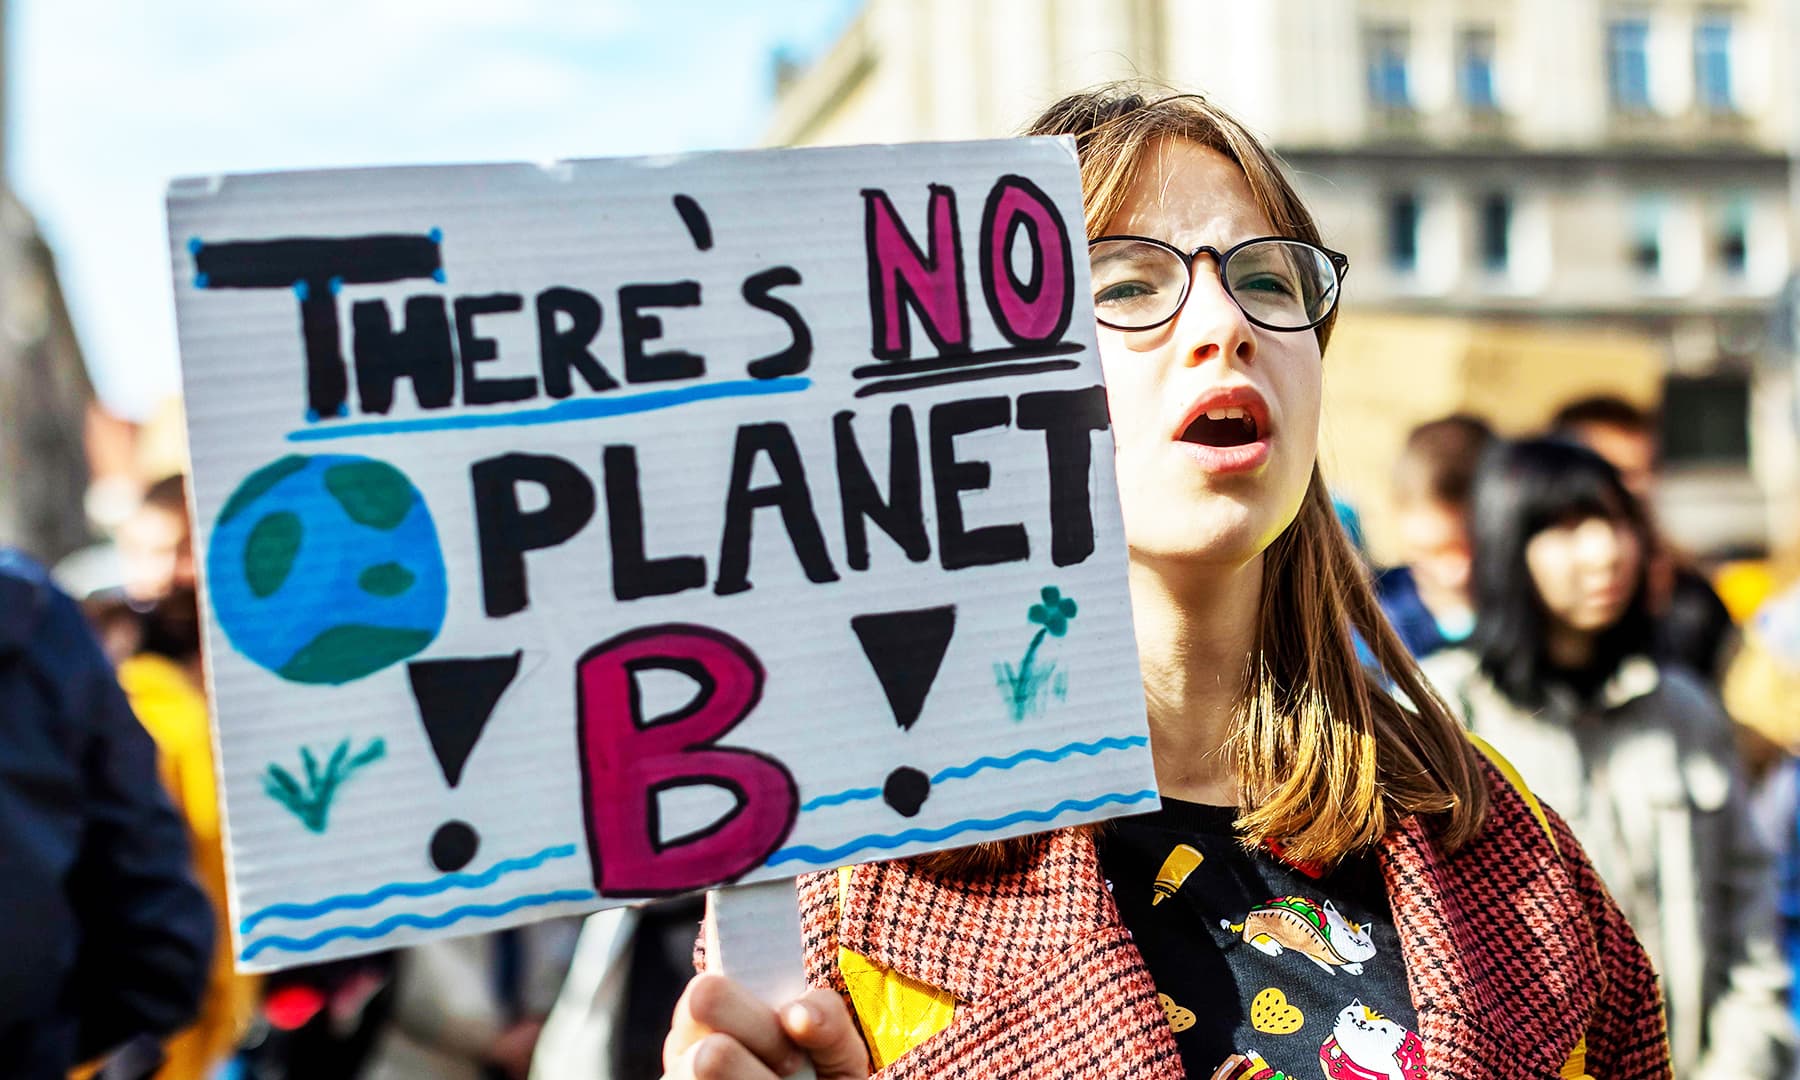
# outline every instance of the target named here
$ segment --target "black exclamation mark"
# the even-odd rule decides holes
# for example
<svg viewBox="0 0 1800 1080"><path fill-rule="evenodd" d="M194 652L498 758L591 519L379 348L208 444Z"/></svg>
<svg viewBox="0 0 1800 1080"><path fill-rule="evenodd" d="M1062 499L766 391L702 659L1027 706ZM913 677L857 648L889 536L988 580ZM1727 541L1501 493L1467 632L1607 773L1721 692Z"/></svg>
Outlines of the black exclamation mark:
<svg viewBox="0 0 1800 1080"><path fill-rule="evenodd" d="M942 666L955 626L955 605L855 616L850 621L901 730L910 730L920 717L927 696ZM907 765L892 770L883 785L883 800L904 817L916 816L930 792L931 782L926 773Z"/></svg>
<svg viewBox="0 0 1800 1080"><path fill-rule="evenodd" d="M504 692L519 673L522 651L502 656L416 661L408 664L409 679L424 730L448 785L454 789L460 782L467 761ZM434 867L447 873L462 869L472 861L479 847L479 834L466 821L452 820L441 825L431 837L429 852Z"/></svg>

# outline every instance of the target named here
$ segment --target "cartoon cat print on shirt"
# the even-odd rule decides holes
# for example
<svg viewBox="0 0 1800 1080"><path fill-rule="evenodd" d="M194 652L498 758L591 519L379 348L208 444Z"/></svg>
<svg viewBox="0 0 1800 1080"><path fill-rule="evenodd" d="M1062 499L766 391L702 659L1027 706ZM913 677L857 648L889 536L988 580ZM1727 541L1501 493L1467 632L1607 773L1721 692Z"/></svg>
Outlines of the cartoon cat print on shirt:
<svg viewBox="0 0 1800 1080"><path fill-rule="evenodd" d="M1252 909L1240 924L1221 919L1220 927L1241 936L1244 941L1272 958L1290 950L1306 957L1329 973L1341 968L1352 975L1361 975L1363 962L1373 958L1376 952L1369 926L1352 922L1344 918L1330 901L1320 904L1302 897L1286 896L1273 899Z"/></svg>
<svg viewBox="0 0 1800 1080"><path fill-rule="evenodd" d="M1320 1048L1320 1062L1327 1080L1426 1080L1423 1043L1419 1036L1356 999L1338 1014L1332 1034Z"/></svg>

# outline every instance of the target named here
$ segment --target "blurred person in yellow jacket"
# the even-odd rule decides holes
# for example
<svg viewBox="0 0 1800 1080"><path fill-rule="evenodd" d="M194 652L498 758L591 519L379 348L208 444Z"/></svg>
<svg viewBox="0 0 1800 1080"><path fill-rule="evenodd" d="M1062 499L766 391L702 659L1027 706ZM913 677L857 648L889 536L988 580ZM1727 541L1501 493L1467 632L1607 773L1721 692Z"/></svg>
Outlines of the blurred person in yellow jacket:
<svg viewBox="0 0 1800 1080"><path fill-rule="evenodd" d="M207 1080L232 1053L245 1032L256 1007L257 979L236 974L232 964L220 800L216 785L208 711L201 670L199 619L183 477L174 476L153 485L120 539L129 548L135 535L157 537L157 550L137 562L158 567L159 575L141 575L128 583L128 600L141 615L138 651L118 664L117 677L136 715L158 747L160 773L168 793L187 824L196 876L215 909L219 947L215 950L206 994L195 1024L170 1039L164 1048L166 1059L156 1080ZM131 564L133 552L121 552Z"/></svg>

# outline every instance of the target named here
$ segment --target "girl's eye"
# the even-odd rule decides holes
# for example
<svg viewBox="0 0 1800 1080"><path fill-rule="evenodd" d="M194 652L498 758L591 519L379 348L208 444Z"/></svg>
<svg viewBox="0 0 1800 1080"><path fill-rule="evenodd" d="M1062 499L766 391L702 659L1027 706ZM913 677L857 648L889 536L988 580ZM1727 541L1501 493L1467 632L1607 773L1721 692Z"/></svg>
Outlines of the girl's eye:
<svg viewBox="0 0 1800 1080"><path fill-rule="evenodd" d="M1142 282L1134 281L1126 281L1108 285L1098 291L1095 296L1095 304L1117 303L1141 298L1153 295L1156 291L1154 287Z"/></svg>
<svg viewBox="0 0 1800 1080"><path fill-rule="evenodd" d="M1241 291L1260 292L1284 296L1297 296L1297 291L1290 281L1274 273L1255 273L1237 282L1233 288Z"/></svg>

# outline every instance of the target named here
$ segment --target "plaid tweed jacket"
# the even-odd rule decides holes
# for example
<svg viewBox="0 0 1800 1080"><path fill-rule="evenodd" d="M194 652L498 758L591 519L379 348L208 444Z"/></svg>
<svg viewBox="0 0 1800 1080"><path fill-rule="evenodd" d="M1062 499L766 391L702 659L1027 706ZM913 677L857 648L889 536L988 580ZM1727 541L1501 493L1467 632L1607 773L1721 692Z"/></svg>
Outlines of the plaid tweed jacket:
<svg viewBox="0 0 1800 1080"><path fill-rule="evenodd" d="M1104 886L1091 834L1066 830L1043 836L1031 861L1020 871L974 880L934 876L905 861L859 867L841 904L836 874L810 874L799 882L809 982L847 993L837 965L839 945L904 975L950 992L958 1001L953 1023L878 1074L893 1080L918 1077L1175 1080L1185 1072L1149 975ZM1409 818L1381 844L1380 856L1431 1077L1447 1080L1542 1080L1555 1075L1579 1039L1587 1036L1587 1072L1597 1080L1670 1075L1660 989L1647 957L1561 819L1550 814L1556 848L1517 792L1490 767L1491 817L1481 839L1453 855L1441 850L1421 821Z"/></svg>

